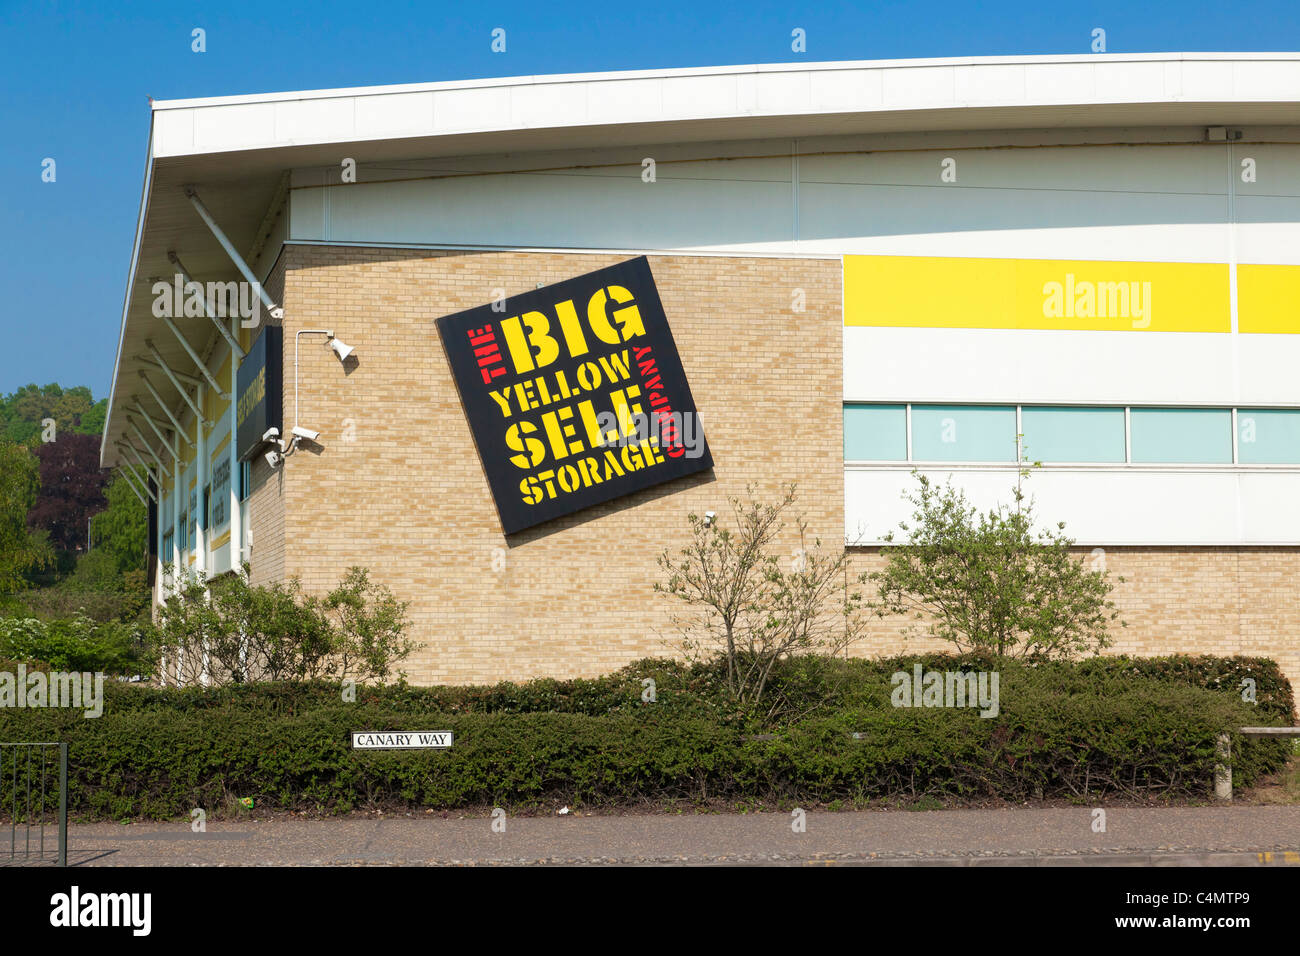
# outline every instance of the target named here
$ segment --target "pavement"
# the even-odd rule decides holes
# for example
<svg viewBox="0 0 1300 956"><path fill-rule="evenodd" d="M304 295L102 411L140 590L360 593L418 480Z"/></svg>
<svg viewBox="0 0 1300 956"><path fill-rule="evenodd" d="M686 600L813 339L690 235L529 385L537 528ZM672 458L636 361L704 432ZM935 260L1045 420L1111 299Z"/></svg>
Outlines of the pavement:
<svg viewBox="0 0 1300 956"><path fill-rule="evenodd" d="M805 814L803 832L795 832L793 816L783 813L517 817L493 820L488 816L459 818L437 815L358 818L208 822L205 832L192 832L189 822L73 825L69 829L69 863L76 866L365 865L731 865L1158 866L1236 865L1300 867L1300 806L1211 807L1106 809L1103 822L1092 808L833 812Z"/></svg>

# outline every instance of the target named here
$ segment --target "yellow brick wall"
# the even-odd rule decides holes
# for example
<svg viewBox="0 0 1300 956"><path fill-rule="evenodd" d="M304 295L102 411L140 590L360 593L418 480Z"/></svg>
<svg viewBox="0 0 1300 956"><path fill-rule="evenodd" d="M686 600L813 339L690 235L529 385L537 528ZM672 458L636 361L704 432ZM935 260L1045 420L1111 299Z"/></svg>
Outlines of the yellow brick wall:
<svg viewBox="0 0 1300 956"><path fill-rule="evenodd" d="M1125 577L1124 583L1116 582L1112 597L1126 626L1113 630L1114 645L1105 653L1138 656L1161 656L1175 653L1262 656L1276 660L1294 686L1300 689L1300 596L1294 583L1300 578L1300 547L1108 547L1100 557L1113 578ZM868 637L853 649L853 653L871 656L949 649L949 645L929 638L903 639L904 620L888 619L875 623ZM883 565L877 549L854 549L851 562L852 574L877 570ZM1093 562L1093 549L1080 549L1077 556Z"/></svg>
<svg viewBox="0 0 1300 956"><path fill-rule="evenodd" d="M293 426L293 332L302 328L328 328L357 350L355 364L343 367L317 335L302 337L300 369L300 424L323 432L318 446L304 445L274 474L259 459L255 473L254 581L297 575L311 592L327 590L350 564L363 565L411 606L412 633L422 645L405 668L417 684L599 675L642 656L671 653L677 642L667 616L672 606L652 592L658 553L685 543L687 512L724 509L751 482L770 500L787 480L800 483L800 506L825 542L835 544L843 534L841 275L839 261L726 257L653 256L649 259L715 461L713 472L677 480L504 539L433 321L441 316L549 284L623 260L619 255L454 252L289 246L283 252L285 321L285 431ZM1293 682L1300 682L1299 548L1115 548L1106 549L1107 568L1128 579L1114 594L1128 627L1118 632L1112 653L1158 655L1178 652L1263 655L1277 659ZM853 652L870 656L943 647L928 640L902 642L900 621L882 621ZM879 565L874 550L854 551L855 572ZM792 312L794 289L806 290L806 312Z"/></svg>
<svg viewBox="0 0 1300 956"><path fill-rule="evenodd" d="M414 683L470 682L602 674L638 658L667 652L676 641L666 615L667 603L653 593L659 552L685 544L688 512L725 511L727 498L754 482L769 500L784 482L799 481L801 504L816 534L833 543L843 535L840 263L836 261L652 255L650 262L715 462L715 470L662 485L505 538L433 321L441 316L490 302L499 288L513 296L623 260L619 255L453 252L290 246L285 251L285 431L294 425L292 335L298 328L326 328L357 349L355 366L341 366L320 336L303 336L299 366L300 424L322 432L319 446L304 445L284 463L284 575L298 575L308 591L324 591L352 564L363 565L410 605L414 635L423 645L405 667ZM792 312L795 289L806 291L805 312Z"/></svg>

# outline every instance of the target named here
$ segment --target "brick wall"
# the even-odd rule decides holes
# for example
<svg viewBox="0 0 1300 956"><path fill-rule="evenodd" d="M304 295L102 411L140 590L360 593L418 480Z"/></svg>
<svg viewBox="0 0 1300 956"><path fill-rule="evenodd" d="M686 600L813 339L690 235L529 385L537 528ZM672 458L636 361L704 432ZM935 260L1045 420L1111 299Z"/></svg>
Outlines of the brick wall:
<svg viewBox="0 0 1300 956"><path fill-rule="evenodd" d="M1300 687L1300 596L1294 583L1300 578L1300 547L1111 547L1104 550L1105 569L1126 581L1117 584L1112 596L1127 627L1114 630L1115 644L1106 653L1139 656L1160 656L1174 653L1265 656L1277 661L1295 687ZM930 639L903 639L904 621L889 619L875 624L869 637L854 648L854 654L872 655L947 649L949 645ZM852 552L852 573L877 570L882 563L877 549L861 549ZM1091 559L1092 549L1079 550L1079 557Z"/></svg>
<svg viewBox="0 0 1300 956"><path fill-rule="evenodd" d="M652 592L658 552L684 544L688 511L718 510L752 483L770 500L786 480L799 482L801 508L826 543L843 535L841 270L838 261L654 255L649 259L715 459L715 471L663 485L527 531L506 542L434 325L438 317L485 303L501 290L514 295L622 260L618 255L452 252L289 246L284 250L286 432L293 422L293 331L326 327L357 349L356 362L342 367L318 335L302 337L299 422L323 433L318 446L304 445L275 473L254 468L254 580L298 575L309 590L324 591L352 564L363 565L411 606L413 634L422 645L406 667L418 684L601 674L639 657L670 652L676 645L666 602ZM1114 548L1105 553L1109 570L1128 579L1114 594L1127 625L1111 652L1155 656L1174 652L1270 655L1300 685L1300 601L1293 582L1300 577L1300 548ZM871 655L942 647L931 640L902 641L899 621L883 621L854 652ZM878 566L878 554L867 549L853 554L855 571ZM805 313L790 310L797 287L807 294Z"/></svg>
<svg viewBox="0 0 1300 956"><path fill-rule="evenodd" d="M323 432L318 446L304 445L284 464L284 575L298 575L308 590L327 590L352 563L364 566L410 605L414 635L423 645L405 667L413 682L469 682L601 674L640 657L666 653L675 642L665 600L652 593L658 553L685 544L688 511L725 510L728 495L742 495L750 482L769 500L784 482L799 481L801 504L816 534L832 544L843 534L840 261L652 255L650 262L715 461L715 469L599 506L505 539L433 320L493 300L498 288L512 296L623 260L619 255L451 252L291 246L285 249L285 431L294 425L292 333L298 328L328 328L357 349L355 362L343 367L318 336L303 336L299 366L300 424ZM792 312L794 289L806 290L805 312Z"/></svg>

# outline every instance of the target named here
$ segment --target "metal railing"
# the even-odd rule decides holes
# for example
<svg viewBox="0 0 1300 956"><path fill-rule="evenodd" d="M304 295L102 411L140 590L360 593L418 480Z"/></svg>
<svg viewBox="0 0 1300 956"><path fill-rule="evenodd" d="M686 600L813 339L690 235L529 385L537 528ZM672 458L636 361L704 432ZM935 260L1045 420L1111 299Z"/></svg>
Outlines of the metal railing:
<svg viewBox="0 0 1300 956"><path fill-rule="evenodd" d="M2 831L0 831L0 865L44 864L67 866L67 772L68 744L53 742L0 742L0 812L9 831L9 848L6 856ZM46 827L57 825L57 844L52 836L47 842ZM57 785L57 805L54 790Z"/></svg>

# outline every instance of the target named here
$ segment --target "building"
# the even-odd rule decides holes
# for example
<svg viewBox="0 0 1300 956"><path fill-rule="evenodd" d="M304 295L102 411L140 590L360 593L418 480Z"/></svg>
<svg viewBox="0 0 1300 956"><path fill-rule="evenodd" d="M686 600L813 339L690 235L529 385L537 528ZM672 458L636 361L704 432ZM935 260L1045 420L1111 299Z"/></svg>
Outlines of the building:
<svg viewBox="0 0 1300 956"><path fill-rule="evenodd" d="M825 63L536 77L156 102L103 454L152 502L159 562L219 575L242 555L256 583L297 576L308 590L327 589L348 565L363 565L407 602L421 648L406 667L414 682L471 682L601 673L672 646L655 556L685 542L687 512L725 511L728 496L795 480L814 533L853 545L855 567L872 567L881 537L907 513L900 496L914 469L958 482L979 504L993 503L1014 481L1018 434L1043 468L1030 480L1043 516L1066 521L1084 556L1127 578L1115 594L1126 622L1116 652L1268 654L1300 680L1300 388L1300 54L1150 54ZM709 461L650 486L524 528L496 506L510 471L500 439L529 467L566 448L579 420L542 422L555 380L515 408L539 443L483 432L493 408L469 388L476 373L490 391L498 359L515 361L502 383L547 374L546 337L525 316L558 285L645 256L671 335L657 325L654 354L677 353L691 403L706 433ZM569 285L565 342L626 344L617 282ZM239 315L209 317L176 276L202 283L247 280ZM899 627L885 622L858 653L900 651ZM544 310L555 343L566 315ZM317 438L280 445L296 424ZM553 481L593 479L552 465Z"/></svg>

